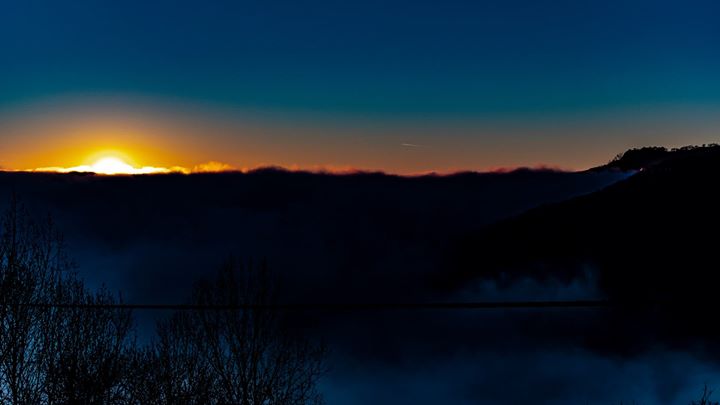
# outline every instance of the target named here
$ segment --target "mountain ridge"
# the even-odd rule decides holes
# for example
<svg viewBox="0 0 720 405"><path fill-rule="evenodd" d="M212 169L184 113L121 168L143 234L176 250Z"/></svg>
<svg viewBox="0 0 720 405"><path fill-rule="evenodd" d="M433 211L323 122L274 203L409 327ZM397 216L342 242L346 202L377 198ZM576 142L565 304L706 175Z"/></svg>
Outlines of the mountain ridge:
<svg viewBox="0 0 720 405"><path fill-rule="evenodd" d="M622 302L678 302L692 303L709 300L720 280L720 257L714 254L720 219L714 212L720 204L720 198L715 189L720 179L720 147L712 145L670 151L658 149L643 150L618 158L607 166L616 168L631 167L638 172L625 179L594 192L557 203L544 204L519 215L485 227L481 232L466 235L458 242L452 258L452 275L441 280L448 286L457 286L476 278L530 277L538 279L555 278L566 281L579 277L588 266L596 272L600 288L610 298Z"/></svg>

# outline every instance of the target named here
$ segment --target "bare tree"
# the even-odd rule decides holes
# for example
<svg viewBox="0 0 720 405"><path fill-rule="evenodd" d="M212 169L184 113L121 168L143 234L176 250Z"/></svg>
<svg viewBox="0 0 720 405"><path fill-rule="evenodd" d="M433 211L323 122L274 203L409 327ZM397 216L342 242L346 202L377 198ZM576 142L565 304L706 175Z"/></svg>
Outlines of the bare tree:
<svg viewBox="0 0 720 405"><path fill-rule="evenodd" d="M53 309L50 326L46 328L43 364L43 371L45 375L45 391L48 404L121 404L126 402L126 393L122 386L124 376L128 371L128 357L134 345L131 332L133 327L132 316L129 310L111 307L118 302L112 294L104 288L94 293L87 290L82 281L70 276L57 282L53 303L69 305Z"/></svg>
<svg viewBox="0 0 720 405"><path fill-rule="evenodd" d="M44 330L50 322L50 314L39 305L47 302L48 294L59 277L69 266L64 254L62 238L56 231L51 220L36 222L13 200L10 209L5 213L0 226L0 295L2 302L0 306L0 399L3 403L16 404L32 404L41 403L44 380L41 368L44 342L42 338Z"/></svg>
<svg viewBox="0 0 720 405"><path fill-rule="evenodd" d="M198 283L195 289L192 304L210 309L176 314L158 325L158 341L152 349L156 386L161 388L160 401L153 403L258 405L263 404L308 404L321 402L316 383L324 371L324 346L312 344L298 334L293 334L277 311L267 306L275 302L271 282L265 265L256 268L231 261L220 271L215 281Z"/></svg>
<svg viewBox="0 0 720 405"><path fill-rule="evenodd" d="M701 398L697 401L693 401L689 404L694 405L720 405L720 402L714 401L713 402L710 398L713 392L713 390L709 389L709 387L705 383L703 390L703 392Z"/></svg>
<svg viewBox="0 0 720 405"><path fill-rule="evenodd" d="M131 311L114 305L122 301L104 288L93 292L71 271L72 267L64 252L62 236L57 232L51 220L36 221L14 202L0 223L0 403L16 405L35 404L159 404L182 404L301 405L321 402L316 383L324 371L324 347L312 344L288 327L280 313L269 306L276 301L266 266L244 266L230 260L214 281L196 284L191 303L208 310L177 312L168 319L158 322L156 342L141 349L136 345Z"/></svg>
<svg viewBox="0 0 720 405"><path fill-rule="evenodd" d="M123 355L133 347L129 338L132 327L130 311L114 308L87 308L82 305L93 306L116 303L114 298L105 288L94 293L90 292L72 271L72 266L65 253L63 239L50 218L37 222L14 199L0 224L0 402L10 404L98 404L119 403L122 396L120 384L125 362Z"/></svg>

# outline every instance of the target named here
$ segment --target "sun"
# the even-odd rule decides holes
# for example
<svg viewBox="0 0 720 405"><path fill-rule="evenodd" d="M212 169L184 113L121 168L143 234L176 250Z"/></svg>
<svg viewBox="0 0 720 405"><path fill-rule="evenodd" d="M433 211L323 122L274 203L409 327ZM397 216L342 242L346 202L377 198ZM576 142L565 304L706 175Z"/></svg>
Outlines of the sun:
<svg viewBox="0 0 720 405"><path fill-rule="evenodd" d="M138 169L125 162L119 158L115 157L105 157L98 160L90 166L92 172L99 174L111 175L120 174L132 174L136 173Z"/></svg>
<svg viewBox="0 0 720 405"><path fill-rule="evenodd" d="M213 161L203 164L197 165L191 169L180 166L163 167L149 166L139 166L135 164L135 160L130 156L124 153L115 151L102 151L91 155L87 157L84 164L78 166L66 167L55 166L30 169L18 171L22 171L64 173L91 173L110 176L117 175L123 176L128 175L174 174L185 174L211 172L231 171L235 169L230 165Z"/></svg>
<svg viewBox="0 0 720 405"><path fill-rule="evenodd" d="M129 175L152 174L171 173L169 172L180 171L176 168L168 169L168 168L148 166L138 167L127 161L130 160L118 155L116 152L112 154L96 155L95 160L90 160L94 163L60 170L67 172L71 171L82 172L90 172L102 175Z"/></svg>

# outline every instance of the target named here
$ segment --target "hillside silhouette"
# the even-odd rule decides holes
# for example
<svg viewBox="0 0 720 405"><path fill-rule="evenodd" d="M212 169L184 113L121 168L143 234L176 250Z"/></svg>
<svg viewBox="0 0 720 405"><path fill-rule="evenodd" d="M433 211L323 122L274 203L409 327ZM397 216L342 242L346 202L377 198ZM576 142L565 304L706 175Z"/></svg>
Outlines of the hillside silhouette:
<svg viewBox="0 0 720 405"><path fill-rule="evenodd" d="M717 306L716 294L720 279L717 238L720 221L717 211L720 201L717 187L720 176L720 147L712 145L677 149L648 148L628 151L604 167L638 171L635 175L596 192L559 203L543 205L514 218L491 225L479 232L466 235L459 240L451 257L453 271L439 277L446 286L457 288L473 279L495 279L507 284L524 277L540 280L556 279L566 282L592 274L603 294L623 309L628 324L643 325L663 335L673 337L698 336L717 336L720 329L705 320L715 314ZM652 320L637 321L635 310L652 313Z"/></svg>
<svg viewBox="0 0 720 405"><path fill-rule="evenodd" d="M642 170L671 161L688 158L691 159L696 156L714 151L720 145L716 144L705 144L701 146L696 146L692 145L679 148L668 149L668 148L655 146L630 149L618 155L607 164L591 169L591 171L619 170L624 171Z"/></svg>

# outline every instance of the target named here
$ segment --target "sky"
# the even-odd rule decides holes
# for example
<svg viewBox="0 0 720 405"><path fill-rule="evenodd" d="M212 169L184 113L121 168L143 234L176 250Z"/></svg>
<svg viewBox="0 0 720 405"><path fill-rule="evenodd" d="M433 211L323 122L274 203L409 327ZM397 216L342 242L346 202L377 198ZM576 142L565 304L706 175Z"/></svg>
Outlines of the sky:
<svg viewBox="0 0 720 405"><path fill-rule="evenodd" d="M211 162L240 169L271 165L310 170L377 170L405 174L527 166L546 166L577 170L601 164L629 147L652 145L678 146L716 141L720 120L720 26L716 20L720 7L715 1L376 1L122 1L0 0L0 167L12 170L87 165L104 155L122 156L130 165L192 169Z"/></svg>

